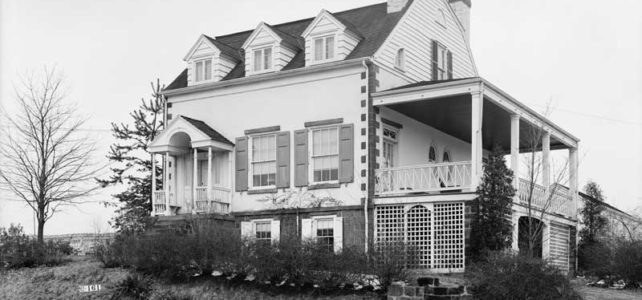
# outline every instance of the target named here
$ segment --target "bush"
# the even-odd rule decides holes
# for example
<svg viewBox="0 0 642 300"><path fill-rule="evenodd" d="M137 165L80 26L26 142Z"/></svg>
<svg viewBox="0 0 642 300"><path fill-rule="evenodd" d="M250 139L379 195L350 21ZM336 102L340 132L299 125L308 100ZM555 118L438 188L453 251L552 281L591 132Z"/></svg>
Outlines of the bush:
<svg viewBox="0 0 642 300"><path fill-rule="evenodd" d="M572 289L568 278L555 267L543 260L509 253L494 253L488 254L484 260L474 264L469 267L466 275L471 281L472 286L471 290L477 299L581 299Z"/></svg>
<svg viewBox="0 0 642 300"><path fill-rule="evenodd" d="M408 268L408 264L412 265L416 264L417 254L415 250L402 242L392 242L388 243L379 243L374 246L376 247L371 247L370 257L372 261L370 265L371 273L375 275L380 282L381 286L385 287L389 286L392 282L405 280L409 277Z"/></svg>
<svg viewBox="0 0 642 300"><path fill-rule="evenodd" d="M590 275L597 276L602 278L608 275L611 275L613 271L612 268L613 251L612 246L600 241L596 241L591 243L585 243L581 245L578 250L578 264L583 273Z"/></svg>
<svg viewBox="0 0 642 300"><path fill-rule="evenodd" d="M152 280L146 277L136 274L129 274L125 279L118 283L113 287L114 291L112 295L111 299L148 299L152 291Z"/></svg>
<svg viewBox="0 0 642 300"><path fill-rule="evenodd" d="M622 241L617 244L614 250L612 262L612 274L622 279L630 286L634 286L634 283L642 283L642 241Z"/></svg>
<svg viewBox="0 0 642 300"><path fill-rule="evenodd" d="M0 228L0 269L9 269L27 267L33 267L43 265L51 266L58 265L67 261L67 257L73 253L73 248L66 242L50 240L42 243L39 243L34 239L25 235L21 226L12 224L8 229Z"/></svg>

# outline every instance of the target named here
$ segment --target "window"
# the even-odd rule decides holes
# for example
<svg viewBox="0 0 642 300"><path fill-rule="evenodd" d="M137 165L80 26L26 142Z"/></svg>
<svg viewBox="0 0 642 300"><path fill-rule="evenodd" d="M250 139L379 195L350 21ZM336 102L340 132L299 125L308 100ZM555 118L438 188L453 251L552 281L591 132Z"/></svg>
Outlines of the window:
<svg viewBox="0 0 642 300"><path fill-rule="evenodd" d="M398 69L404 70L405 68L405 50L402 48L400 48L397 52L397 54L395 60L395 67L400 68Z"/></svg>
<svg viewBox="0 0 642 300"><path fill-rule="evenodd" d="M269 135L255 136L251 138L252 147L251 160L251 165L252 187L271 187L275 185L276 175L276 134L267 134Z"/></svg>
<svg viewBox="0 0 642 300"><path fill-rule="evenodd" d="M312 158L313 182L317 183L322 182L338 181L339 152L338 133L338 127L329 127L329 128L312 129Z"/></svg>
<svg viewBox="0 0 642 300"><path fill-rule="evenodd" d="M429 151L429 155L428 153L429 158L429 162L431 163L435 163L436 161L436 151L434 146L430 146Z"/></svg>
<svg viewBox="0 0 642 300"><path fill-rule="evenodd" d="M195 66L195 81L197 82L211 80L212 78L212 63L211 59L207 59L207 60L196 61Z"/></svg>
<svg viewBox="0 0 642 300"><path fill-rule="evenodd" d="M328 249L330 252L334 251L334 218L324 218L322 219L317 219L316 241L323 247Z"/></svg>
<svg viewBox="0 0 642 300"><path fill-rule="evenodd" d="M383 134L384 137L383 142L383 168L391 168L395 166L395 160L397 141L398 131L392 128L388 127L383 127Z"/></svg>
<svg viewBox="0 0 642 300"><path fill-rule="evenodd" d="M437 80L445 80L449 79L448 72L448 52L444 46L440 44L438 44L437 49Z"/></svg>
<svg viewBox="0 0 642 300"><path fill-rule="evenodd" d="M443 154L442 162L450 162L450 156L449 152L445 151Z"/></svg>
<svg viewBox="0 0 642 300"><path fill-rule="evenodd" d="M314 39L314 60L317 61L329 60L334 58L334 36L327 36L323 37Z"/></svg>
<svg viewBox="0 0 642 300"><path fill-rule="evenodd" d="M255 237L259 244L264 245L270 245L272 237L271 234L271 221L261 221L255 223Z"/></svg>
<svg viewBox="0 0 642 300"><path fill-rule="evenodd" d="M271 70L272 68L272 49L273 48L269 47L267 48L259 49L254 51L254 65L253 69L255 72Z"/></svg>

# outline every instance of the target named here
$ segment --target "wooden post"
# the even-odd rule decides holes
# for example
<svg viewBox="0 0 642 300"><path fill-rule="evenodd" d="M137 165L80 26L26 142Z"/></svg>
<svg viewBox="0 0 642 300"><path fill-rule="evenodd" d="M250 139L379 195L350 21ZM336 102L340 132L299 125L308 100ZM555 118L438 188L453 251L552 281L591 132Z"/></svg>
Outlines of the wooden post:
<svg viewBox="0 0 642 300"><path fill-rule="evenodd" d="M542 183L548 193L550 190L550 184L551 186L550 177L550 133L548 132L544 132L542 139Z"/></svg>
<svg viewBox="0 0 642 300"><path fill-rule="evenodd" d="M471 94L471 107L472 105L471 126L471 189L476 189L479 184L482 174L482 129L483 107L483 92L476 92Z"/></svg>
<svg viewBox="0 0 642 300"><path fill-rule="evenodd" d="M193 151L193 184L192 205L192 213L196 213L196 200L197 192L198 180L197 182L198 176L197 170L198 168L198 152L197 148L194 148Z"/></svg>
<svg viewBox="0 0 642 300"><path fill-rule="evenodd" d="M520 172L519 168L520 162L520 125L520 116L516 114L512 114L511 117L511 126L510 124L511 140L510 148L511 154L511 168L513 172L513 186L517 192L519 188L519 178Z"/></svg>
<svg viewBox="0 0 642 300"><path fill-rule="evenodd" d="M155 215L156 195L156 180L155 167L156 169L155 154L151 152L151 165L152 175L151 173L152 181L152 190L151 194L152 204L152 215Z"/></svg>
<svg viewBox="0 0 642 300"><path fill-rule="evenodd" d="M569 148L569 186L571 195L574 205L574 213L576 218L578 206L577 202L579 197L578 196L578 148Z"/></svg>
<svg viewBox="0 0 642 300"><path fill-rule="evenodd" d="M207 182L207 192L208 206L208 210L211 210L212 206L211 207L212 195L212 147L210 146L208 147L208 151Z"/></svg>
<svg viewBox="0 0 642 300"><path fill-rule="evenodd" d="M165 160L164 162L165 166L163 171L164 177L164 183L163 185L165 193L165 198L166 210L165 214L169 216L171 215L170 202L169 180L168 176L169 168L169 152L165 152Z"/></svg>

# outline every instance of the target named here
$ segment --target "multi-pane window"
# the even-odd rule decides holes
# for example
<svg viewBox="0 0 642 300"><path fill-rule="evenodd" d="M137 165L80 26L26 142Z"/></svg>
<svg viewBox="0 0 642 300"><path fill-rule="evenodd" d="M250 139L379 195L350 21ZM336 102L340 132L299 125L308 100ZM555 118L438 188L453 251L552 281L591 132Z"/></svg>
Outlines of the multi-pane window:
<svg viewBox="0 0 642 300"><path fill-rule="evenodd" d="M338 181L339 156L338 129L337 127L326 128L316 129L312 131L312 146L313 182L319 182Z"/></svg>
<svg viewBox="0 0 642 300"><path fill-rule="evenodd" d="M322 37L314 39L314 60L317 61L328 60L334 58L334 36L325 36L327 37Z"/></svg>
<svg viewBox="0 0 642 300"><path fill-rule="evenodd" d="M438 44L437 49L437 80L447 80L448 78L448 52L444 46L440 44Z"/></svg>
<svg viewBox="0 0 642 300"><path fill-rule="evenodd" d="M265 244L269 245L271 242L271 222L269 221L262 221L260 222L256 222L255 225L255 235L256 239L259 244Z"/></svg>
<svg viewBox="0 0 642 300"><path fill-rule="evenodd" d="M195 81L198 82L202 81L211 80L212 78L212 62L211 58L206 60L202 60L195 63Z"/></svg>
<svg viewBox="0 0 642 300"><path fill-rule="evenodd" d="M316 237L317 243L323 247L327 247L328 251L334 251L334 218L325 218L321 219L316 219L317 224Z"/></svg>
<svg viewBox="0 0 642 300"><path fill-rule="evenodd" d="M398 132L392 128L384 127L383 132L384 139L383 140L383 162L384 168L391 168L395 166L394 160L396 153L397 138Z"/></svg>
<svg viewBox="0 0 642 300"><path fill-rule="evenodd" d="M276 134L270 134L268 135L256 136L252 137L252 153L251 157L252 159L251 163L252 169L252 187L267 187L275 185L276 175Z"/></svg>
<svg viewBox="0 0 642 300"><path fill-rule="evenodd" d="M253 69L255 72L258 71L264 71L272 69L272 49L273 48L269 47L267 48L259 49L254 51L254 64Z"/></svg>

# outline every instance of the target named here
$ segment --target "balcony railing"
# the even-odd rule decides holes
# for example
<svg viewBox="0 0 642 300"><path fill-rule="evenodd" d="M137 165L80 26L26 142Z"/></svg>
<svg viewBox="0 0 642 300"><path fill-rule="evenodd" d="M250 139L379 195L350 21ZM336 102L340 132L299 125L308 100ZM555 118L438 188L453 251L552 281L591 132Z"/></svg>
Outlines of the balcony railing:
<svg viewBox="0 0 642 300"><path fill-rule="evenodd" d="M166 192L162 190L158 190L160 191L153 191L154 195L153 212L155 214L165 214L167 209L166 204L167 204L166 199ZM169 196L170 203L170 207L173 206L178 206L173 193L170 193Z"/></svg>
<svg viewBox="0 0 642 300"><path fill-rule="evenodd" d="M230 200L231 190L227 188L217 186L213 186L211 192L211 196L208 200L207 193L207 187L196 187L195 211L202 213L217 213L224 214L229 213Z"/></svg>
<svg viewBox="0 0 642 300"><path fill-rule="evenodd" d="M545 187L520 178L519 183L518 197L521 204L527 205L530 197L532 207L546 212L562 214L562 215L574 218L576 217L573 200L570 194L566 189L559 187L551 186L548 195Z"/></svg>
<svg viewBox="0 0 642 300"><path fill-rule="evenodd" d="M439 163L420 165L389 168L380 169L376 171L376 194L382 195L407 194L412 193L435 192L461 190L471 188L471 162L451 162L449 163Z"/></svg>

